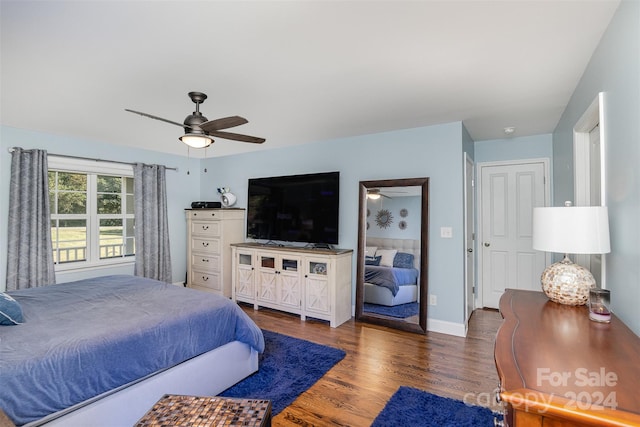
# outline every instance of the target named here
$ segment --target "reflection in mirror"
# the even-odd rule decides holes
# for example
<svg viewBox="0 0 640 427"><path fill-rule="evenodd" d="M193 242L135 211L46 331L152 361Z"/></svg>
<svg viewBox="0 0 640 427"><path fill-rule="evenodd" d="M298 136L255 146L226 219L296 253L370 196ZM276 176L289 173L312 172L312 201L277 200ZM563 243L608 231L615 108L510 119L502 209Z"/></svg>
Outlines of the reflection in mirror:
<svg viewBox="0 0 640 427"><path fill-rule="evenodd" d="M356 319L421 333L426 333L427 306L426 302L427 288L428 177L396 180L366 181L360 182L360 202L357 264Z"/></svg>

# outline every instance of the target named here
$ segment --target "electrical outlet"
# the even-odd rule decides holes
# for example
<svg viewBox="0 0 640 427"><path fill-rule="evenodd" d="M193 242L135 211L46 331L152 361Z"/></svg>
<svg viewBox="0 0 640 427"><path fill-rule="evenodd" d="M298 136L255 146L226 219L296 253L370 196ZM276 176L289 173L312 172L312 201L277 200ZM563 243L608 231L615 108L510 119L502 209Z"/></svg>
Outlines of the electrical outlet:
<svg viewBox="0 0 640 427"><path fill-rule="evenodd" d="M429 305L435 306L436 304L437 306L437 296L433 294L430 294L429 297Z"/></svg>

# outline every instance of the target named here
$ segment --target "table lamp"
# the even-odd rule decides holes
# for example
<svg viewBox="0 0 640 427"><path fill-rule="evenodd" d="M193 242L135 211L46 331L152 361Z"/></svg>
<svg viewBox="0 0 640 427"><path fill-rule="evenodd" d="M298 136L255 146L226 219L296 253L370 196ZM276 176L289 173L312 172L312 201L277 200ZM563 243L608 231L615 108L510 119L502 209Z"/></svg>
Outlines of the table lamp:
<svg viewBox="0 0 640 427"><path fill-rule="evenodd" d="M544 293L554 302L569 305L583 305L587 303L590 289L595 288L595 279L589 270L572 262L567 254L602 254L610 252L610 246L607 208L602 206L573 207L570 202L566 202L564 207L539 207L533 209L533 249L548 252L564 253L564 259L549 266L545 269L541 277L541 283Z"/></svg>

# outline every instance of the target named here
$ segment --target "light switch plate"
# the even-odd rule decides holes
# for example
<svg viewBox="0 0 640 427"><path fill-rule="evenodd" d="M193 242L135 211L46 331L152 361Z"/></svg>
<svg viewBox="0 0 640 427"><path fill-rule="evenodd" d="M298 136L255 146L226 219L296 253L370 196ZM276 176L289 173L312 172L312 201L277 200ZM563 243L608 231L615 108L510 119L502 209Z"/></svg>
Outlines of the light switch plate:
<svg viewBox="0 0 640 427"><path fill-rule="evenodd" d="M441 238L452 238L452 227L441 227L440 230Z"/></svg>

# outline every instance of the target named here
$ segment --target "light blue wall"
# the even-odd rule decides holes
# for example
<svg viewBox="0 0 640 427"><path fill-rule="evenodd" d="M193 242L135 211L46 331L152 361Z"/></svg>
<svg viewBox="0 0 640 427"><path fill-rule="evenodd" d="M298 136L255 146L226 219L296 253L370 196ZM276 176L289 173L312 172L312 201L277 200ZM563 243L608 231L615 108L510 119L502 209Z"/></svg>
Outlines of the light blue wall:
<svg viewBox="0 0 640 427"><path fill-rule="evenodd" d="M447 124L341 139L245 154L207 159L202 162L209 172L201 176L202 200L217 200L216 187L230 187L237 197L237 207L247 207L247 178L331 171L340 171L341 179L339 247L357 249L358 181L399 178L430 177L429 280L429 293L437 295L438 306L429 306L429 318L463 324L463 262L462 153L462 123L456 122ZM453 227L454 239L440 239L438 230L443 226ZM355 298L355 265L354 261L353 282L353 295Z"/></svg>
<svg viewBox="0 0 640 427"><path fill-rule="evenodd" d="M0 130L0 190L0 251L0 290L4 290L6 285L6 267L7 223L11 156L8 152L9 147L17 146L26 149L45 149L52 154L70 155L128 162L138 161L151 164L162 164L172 167L177 167L179 171L167 171L168 210L172 261L173 282L184 281L186 272L186 224L184 208L190 206L191 201L198 199L200 191L200 178L198 174L199 160L165 154L157 152L112 145L94 141L81 140L2 126ZM133 267L117 267L97 270L59 273L55 277L59 283L99 275L133 273ZM186 173L188 169L192 171L190 175Z"/></svg>
<svg viewBox="0 0 640 427"><path fill-rule="evenodd" d="M411 197L397 197L389 199L382 197L377 200L367 200L367 207L370 212L370 216L366 219L369 226L367 230L367 237L372 237L394 239L409 239L420 240L420 222L421 200L421 196L413 196ZM385 209L392 213L392 224L386 228L379 227L376 222L376 215L380 209ZM401 217L400 212L402 209L406 209L407 213L406 217ZM399 227L400 221L404 221L405 227L403 230Z"/></svg>
<svg viewBox="0 0 640 427"><path fill-rule="evenodd" d="M169 204L170 236L174 281L184 281L186 265L186 230L183 210L194 200L219 200L216 187L229 187L238 196L237 207L246 207L248 178L330 171L340 171L341 181L339 247L356 249L357 243L358 181L365 180L422 177L430 177L429 281L430 293L438 295L438 306L429 307L429 318L463 324L463 272L462 255L463 251L462 184L462 152L463 130L462 122L441 125L333 140L294 147L200 160L117 146L4 127L0 128L0 175L4 184L0 187L0 247L6 248L7 205L10 156L7 152L7 147L44 148L54 154L65 154L123 161L140 161L179 167L179 172L168 172L167 181ZM4 287L6 274L6 251L0 251L0 286ZM453 227L454 239L440 239L438 230L443 226ZM73 280L96 273L84 273L61 276L59 281ZM353 278L355 297L355 262ZM110 270L99 274L111 274Z"/></svg>
<svg viewBox="0 0 640 427"><path fill-rule="evenodd" d="M502 139L479 141L475 141L475 159L477 163L538 158L547 158L551 159L553 155L552 135L550 134L522 137L515 137Z"/></svg>
<svg viewBox="0 0 640 427"><path fill-rule="evenodd" d="M606 257L607 272L606 281L611 293L613 310L635 333L640 335L640 252L640 163L640 2L633 0L623 0L612 20L571 98L553 135L554 176L555 204L561 206L561 200L573 200L573 127L599 93L604 91L605 133L606 204L609 208L611 251Z"/></svg>

